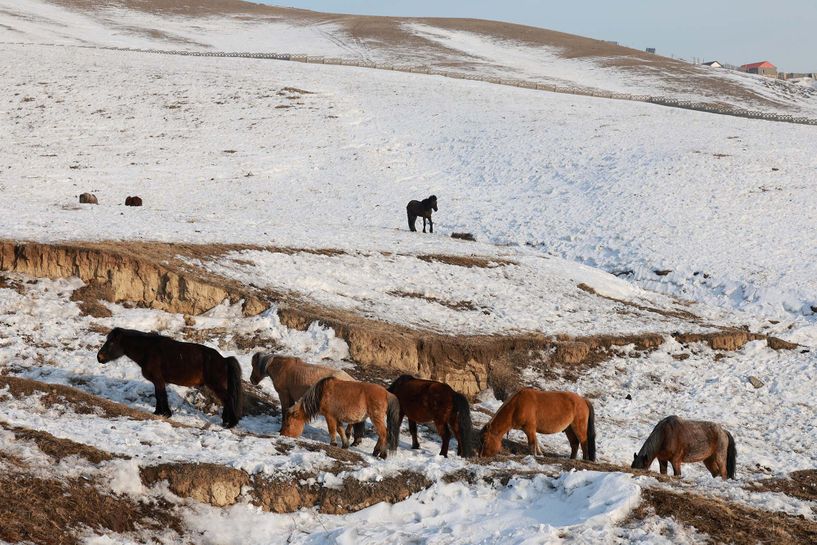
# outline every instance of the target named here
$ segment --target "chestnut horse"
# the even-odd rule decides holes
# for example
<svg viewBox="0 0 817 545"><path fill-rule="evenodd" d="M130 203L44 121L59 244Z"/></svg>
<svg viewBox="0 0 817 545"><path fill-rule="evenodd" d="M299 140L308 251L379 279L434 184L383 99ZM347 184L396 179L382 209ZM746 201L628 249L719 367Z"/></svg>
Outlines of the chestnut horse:
<svg viewBox="0 0 817 545"><path fill-rule="evenodd" d="M243 399L241 380L241 370L238 360L233 357L225 358L214 349L199 344L182 342L154 333L148 333L116 327L110 331L105 342L98 352L97 359L102 364L126 356L138 364L144 377L154 384L156 401L155 414L170 417L172 413L168 403L166 384L175 384L183 386L208 386L224 404L222 418L224 427L230 428L236 425L242 415Z"/></svg>
<svg viewBox="0 0 817 545"><path fill-rule="evenodd" d="M497 454L501 447L501 439L511 428L520 429L526 434L531 455L542 454L536 437L536 433L551 434L564 431L571 446L571 459L575 459L581 445L583 460L596 461L595 427L594 408L588 400L572 392L554 391L541 391L531 388L523 388L504 402L492 419L482 428L480 457L488 457Z"/></svg>
<svg viewBox="0 0 817 545"><path fill-rule="evenodd" d="M404 416L408 416L409 428L412 438L412 449L420 449L417 433L417 422L428 422L433 421L442 440L441 456L447 457L450 439L453 434L457 441L457 454L469 458L472 454L472 424L469 404L465 396L455 391L448 385L437 381L418 379L408 375L402 375L388 387L388 391L396 395L400 404L400 424Z"/></svg>
<svg viewBox="0 0 817 545"><path fill-rule="evenodd" d="M320 365L307 363L297 357L282 356L269 352L257 352L252 357L252 371L250 379L253 385L259 384L265 377L269 376L278 395L281 405L282 418L281 429L283 431L288 409L312 386L321 379L330 376L343 380L354 381L355 379L344 371ZM364 434L365 423L361 423L354 426L354 446L359 444ZM347 429L348 434L352 433L352 429Z"/></svg>
<svg viewBox="0 0 817 545"><path fill-rule="evenodd" d="M422 201L412 200L407 204L407 214L410 231L416 232L415 224L417 217L423 217L423 233L426 233L426 222L428 222L430 229L430 233L433 233L432 211L438 211L436 195L432 195Z"/></svg>
<svg viewBox="0 0 817 545"><path fill-rule="evenodd" d="M672 466L674 476L681 476L681 462L691 463L702 461L713 477L721 476L724 480L728 478L734 479L736 468L736 449L735 442L731 434L718 424L706 421L685 420L673 415L665 418L657 424L638 453L634 457L631 468L648 470L657 457L661 474L667 474L668 461Z"/></svg>
<svg viewBox="0 0 817 545"><path fill-rule="evenodd" d="M301 435L305 424L319 414L325 416L330 439L330 445L335 445L335 433L339 433L343 448L349 448L349 441L342 424L364 422L368 415L378 435L378 439L372 455L386 459L387 450L395 450L398 444L400 406L397 398L381 386L370 383L354 381L345 381L332 377L327 377L320 380L305 393L303 397L289 409L285 425L281 432L284 436L297 437Z"/></svg>

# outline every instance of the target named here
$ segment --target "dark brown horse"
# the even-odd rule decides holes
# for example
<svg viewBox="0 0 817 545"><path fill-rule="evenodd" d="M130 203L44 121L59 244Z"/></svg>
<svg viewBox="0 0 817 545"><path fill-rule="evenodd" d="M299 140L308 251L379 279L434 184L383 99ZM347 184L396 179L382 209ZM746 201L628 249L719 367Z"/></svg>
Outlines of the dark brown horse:
<svg viewBox="0 0 817 545"><path fill-rule="evenodd" d="M579 447L581 447L583 460L596 461L596 438L594 408L589 401L575 393L560 391L541 391L531 388L523 388L503 403L492 419L482 428L480 457L491 457L501 450L501 438L512 428L521 430L526 434L531 455L542 454L536 437L537 433L549 434L565 432L571 447L571 460L576 458Z"/></svg>
<svg viewBox="0 0 817 545"><path fill-rule="evenodd" d="M450 439L453 434L457 441L457 454L469 458L472 454L472 434L473 430L469 404L465 396L453 390L449 385L437 381L418 379L408 375L402 375L389 386L388 391L397 396L400 404L400 423L404 416L408 416L409 428L412 438L412 449L420 448L417 433L417 423L433 421L442 440L441 455L447 457Z"/></svg>
<svg viewBox="0 0 817 545"><path fill-rule="evenodd" d="M108 335L106 341L97 354L98 362L105 363L126 356L138 364L144 377L154 384L156 400L155 414L170 417L171 413L167 397L166 384L175 384L183 386L208 386L224 404L222 416L224 427L234 427L242 416L242 397L241 370L238 360L233 357L224 358L216 350L199 344L182 342L154 333L148 333L116 327Z"/></svg>
<svg viewBox="0 0 817 545"><path fill-rule="evenodd" d="M432 210L436 212L438 210L437 205L437 200L436 196L432 195L422 201L412 200L407 204L407 214L410 231L416 232L415 224L417 217L423 217L423 233L426 233L426 220L430 227L430 233L433 233Z"/></svg>
<svg viewBox="0 0 817 545"><path fill-rule="evenodd" d="M631 468L648 470L654 460L658 459L661 474L667 474L668 461L672 466L674 476L681 476L681 462L702 462L714 477L721 476L724 480L728 478L734 479L736 470L736 449L735 442L731 434L718 424L706 421L684 420L674 415L665 418L657 424L637 455L636 453Z"/></svg>

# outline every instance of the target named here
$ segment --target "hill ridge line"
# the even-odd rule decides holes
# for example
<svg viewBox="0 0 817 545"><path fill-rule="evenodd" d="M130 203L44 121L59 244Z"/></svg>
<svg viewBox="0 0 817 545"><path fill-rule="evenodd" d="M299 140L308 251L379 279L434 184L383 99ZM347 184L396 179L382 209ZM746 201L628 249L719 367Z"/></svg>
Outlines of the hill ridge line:
<svg viewBox="0 0 817 545"><path fill-rule="evenodd" d="M404 66L345 58L317 56L303 54L214 51L196 51L150 48L136 48L115 46L1 41L0 45L11 45L61 47L183 56L230 58L242 58L289 61L313 64L344 66L411 73L476 81L487 83L556 93L607 99L647 103L668 107L742 118L805 125L817 125L817 119L813 118L745 109L721 104L714 104L676 99L671 97L612 92L593 88L568 87L531 81L435 69L424 66Z"/></svg>

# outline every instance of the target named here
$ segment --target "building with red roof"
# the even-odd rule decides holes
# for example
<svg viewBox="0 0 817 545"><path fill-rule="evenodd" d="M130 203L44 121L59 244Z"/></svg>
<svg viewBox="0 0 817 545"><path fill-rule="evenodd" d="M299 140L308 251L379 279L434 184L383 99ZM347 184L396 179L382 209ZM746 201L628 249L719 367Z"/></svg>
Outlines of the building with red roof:
<svg viewBox="0 0 817 545"><path fill-rule="evenodd" d="M777 78L777 67L768 61L760 61L762 62L757 62L740 66L740 71L770 77Z"/></svg>

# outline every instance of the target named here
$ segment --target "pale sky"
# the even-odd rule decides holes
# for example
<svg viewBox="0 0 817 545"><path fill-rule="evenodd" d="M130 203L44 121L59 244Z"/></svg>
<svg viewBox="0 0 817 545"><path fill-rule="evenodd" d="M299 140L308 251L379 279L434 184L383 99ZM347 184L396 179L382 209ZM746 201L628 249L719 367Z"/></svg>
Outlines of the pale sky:
<svg viewBox="0 0 817 545"><path fill-rule="evenodd" d="M775 2L756 0L687 0L683 2L660 0L577 0L566 2L535 0L284 0L255 0L270 4L283 5L328 12L383 15L465 17L511 21L606 40L614 40L623 45L640 49L655 47L660 54L691 59L717 60L738 65L763 60L773 62L781 71L794 72L817 71L817 0L779 0Z"/></svg>

